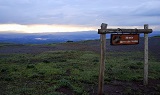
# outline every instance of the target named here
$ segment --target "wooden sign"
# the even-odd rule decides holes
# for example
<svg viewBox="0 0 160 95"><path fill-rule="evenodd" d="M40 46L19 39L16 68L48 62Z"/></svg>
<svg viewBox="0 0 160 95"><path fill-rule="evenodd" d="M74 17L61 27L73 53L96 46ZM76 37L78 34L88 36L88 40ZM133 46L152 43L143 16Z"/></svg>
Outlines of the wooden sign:
<svg viewBox="0 0 160 95"><path fill-rule="evenodd" d="M111 45L132 45L139 44L139 34L111 34Z"/></svg>
<svg viewBox="0 0 160 95"><path fill-rule="evenodd" d="M113 29L107 29L107 24L103 23L101 25L101 29L98 29L98 34L100 34L101 53L100 62L99 76L98 89L98 95L104 95L104 74L106 66L105 64L106 60L106 34L111 34L111 44L114 45L131 45L138 44L139 42L139 35L140 33L144 33L144 74L143 79L144 77L143 81L145 86L148 85L148 33L152 33L152 29L148 29L148 24L146 24L144 25L144 29L119 29L121 28ZM114 33L123 33L121 34L112 34ZM127 33L129 34L126 34Z"/></svg>

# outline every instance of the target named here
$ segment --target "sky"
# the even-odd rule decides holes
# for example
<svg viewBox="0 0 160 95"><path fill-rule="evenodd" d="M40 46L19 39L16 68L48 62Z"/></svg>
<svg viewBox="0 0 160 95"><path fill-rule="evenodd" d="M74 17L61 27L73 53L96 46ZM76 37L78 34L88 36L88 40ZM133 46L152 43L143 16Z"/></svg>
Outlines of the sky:
<svg viewBox="0 0 160 95"><path fill-rule="evenodd" d="M101 23L107 23L109 28L143 28L144 24L149 24L149 28L151 28L155 31L159 31L160 29L160 0L0 0L0 32L8 32L29 33L33 33L56 32L63 32L86 31L97 31L100 27Z"/></svg>

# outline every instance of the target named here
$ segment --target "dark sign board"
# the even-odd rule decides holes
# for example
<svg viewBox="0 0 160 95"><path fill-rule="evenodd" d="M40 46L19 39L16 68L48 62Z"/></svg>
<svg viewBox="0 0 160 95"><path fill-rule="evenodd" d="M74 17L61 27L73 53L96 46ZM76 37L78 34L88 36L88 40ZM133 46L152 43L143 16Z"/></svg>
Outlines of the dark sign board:
<svg viewBox="0 0 160 95"><path fill-rule="evenodd" d="M139 34L111 34L111 45L132 45L139 44Z"/></svg>

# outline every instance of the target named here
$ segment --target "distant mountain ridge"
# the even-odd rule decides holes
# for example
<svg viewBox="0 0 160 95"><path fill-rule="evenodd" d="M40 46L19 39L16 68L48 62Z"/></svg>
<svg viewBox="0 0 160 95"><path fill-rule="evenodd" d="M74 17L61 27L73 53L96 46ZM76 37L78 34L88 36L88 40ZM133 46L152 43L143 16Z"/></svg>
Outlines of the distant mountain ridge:
<svg viewBox="0 0 160 95"><path fill-rule="evenodd" d="M56 43L70 41L76 41L85 40L98 39L99 37L99 36L96 31L84 31L82 32L64 32L48 33L4 33L0 34L0 42L9 43L13 43L28 44L39 44L52 43Z"/></svg>
<svg viewBox="0 0 160 95"><path fill-rule="evenodd" d="M80 32L63 32L47 33L0 33L0 42L5 43L11 43L28 44L38 44L57 43L71 41L89 40L99 39L99 33L98 35L97 31L84 31ZM154 31L153 33L149 34L149 37L160 35L160 31ZM107 39L109 39L110 38L110 34L107 34ZM143 34L142 34L139 36L143 37Z"/></svg>

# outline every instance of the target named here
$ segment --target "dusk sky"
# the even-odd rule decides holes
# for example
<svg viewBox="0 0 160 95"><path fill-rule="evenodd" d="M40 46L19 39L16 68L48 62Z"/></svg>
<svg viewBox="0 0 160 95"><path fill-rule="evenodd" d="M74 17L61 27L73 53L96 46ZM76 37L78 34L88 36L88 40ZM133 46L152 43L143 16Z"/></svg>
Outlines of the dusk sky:
<svg viewBox="0 0 160 95"><path fill-rule="evenodd" d="M144 23L145 24L149 24L149 28L151 28L155 31L159 31L160 29L160 0L0 0L0 32L9 32L30 33L53 32L65 32L82 31L86 31L93 30L97 31L98 28L100 28L101 23L106 23L108 24L108 28L116 28L120 27L125 28L143 28Z"/></svg>

